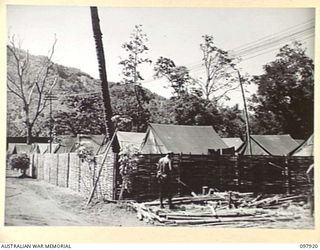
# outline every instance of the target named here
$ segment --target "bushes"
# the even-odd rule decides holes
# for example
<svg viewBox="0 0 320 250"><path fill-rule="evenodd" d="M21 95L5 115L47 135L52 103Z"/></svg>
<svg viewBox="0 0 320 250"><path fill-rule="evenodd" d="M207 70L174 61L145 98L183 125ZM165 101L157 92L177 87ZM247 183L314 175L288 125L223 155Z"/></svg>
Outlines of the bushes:
<svg viewBox="0 0 320 250"><path fill-rule="evenodd" d="M20 153L22 154L13 154L9 159L9 165L10 165L12 169L19 169L22 171L22 175L20 177L22 178L27 176L26 174L26 170L29 168L30 164L30 159L28 155L24 153Z"/></svg>
<svg viewBox="0 0 320 250"><path fill-rule="evenodd" d="M123 196L125 190L129 193L131 192L133 175L137 169L138 167L139 158L137 154L138 154L138 150L135 146L131 145L128 145L123 147L119 154L120 158L119 159L120 166L119 168L121 177L122 177L121 189L119 197L119 201L120 200L124 197Z"/></svg>

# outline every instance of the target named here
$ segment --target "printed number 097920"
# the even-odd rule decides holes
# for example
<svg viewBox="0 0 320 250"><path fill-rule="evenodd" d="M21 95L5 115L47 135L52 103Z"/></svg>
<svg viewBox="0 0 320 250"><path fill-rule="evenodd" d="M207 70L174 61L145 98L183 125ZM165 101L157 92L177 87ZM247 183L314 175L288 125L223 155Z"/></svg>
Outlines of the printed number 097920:
<svg viewBox="0 0 320 250"><path fill-rule="evenodd" d="M318 248L318 244L300 244L300 246L299 244L300 248L305 249L314 249Z"/></svg>

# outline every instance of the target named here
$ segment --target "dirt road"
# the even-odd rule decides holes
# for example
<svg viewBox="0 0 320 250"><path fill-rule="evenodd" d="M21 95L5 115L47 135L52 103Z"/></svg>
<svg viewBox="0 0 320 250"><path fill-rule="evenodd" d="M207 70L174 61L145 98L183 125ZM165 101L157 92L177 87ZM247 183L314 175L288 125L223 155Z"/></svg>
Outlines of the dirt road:
<svg viewBox="0 0 320 250"><path fill-rule="evenodd" d="M96 226L153 226L140 221L136 217L136 212L130 210L126 210L125 206L115 204L97 203L86 208L86 199L78 193L66 188L60 188L42 181L31 179L18 179L17 177L20 173L8 170L6 182L5 219L6 226ZM291 221L277 221L265 223L252 223L247 227L260 228L278 228L303 229L314 228L314 218L309 214L309 210L301 207L291 206L289 208L283 209L279 209L279 212L299 215L299 218L295 218ZM221 225L217 227L230 227L230 225Z"/></svg>
<svg viewBox="0 0 320 250"><path fill-rule="evenodd" d="M144 226L147 225L137 219L136 215L133 211L129 211L116 204L111 204L99 203L89 207L85 207L86 199L70 189L56 187L45 182L32 179L18 179L19 172L8 170L6 181L5 219L5 225L10 226L90 226Z"/></svg>

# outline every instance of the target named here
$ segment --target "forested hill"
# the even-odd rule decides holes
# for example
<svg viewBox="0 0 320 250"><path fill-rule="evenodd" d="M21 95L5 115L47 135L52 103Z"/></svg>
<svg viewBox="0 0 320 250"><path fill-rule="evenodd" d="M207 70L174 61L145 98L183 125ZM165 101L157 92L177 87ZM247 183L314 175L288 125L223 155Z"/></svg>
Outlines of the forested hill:
<svg viewBox="0 0 320 250"><path fill-rule="evenodd" d="M57 77L57 82L52 92L58 99L53 101L53 116L55 120L54 126L57 134L90 133L96 134L104 131L103 125L103 114L100 90L100 81L94 78L78 69L61 65L54 63L48 74L47 85L50 85ZM113 113L122 117L128 115L133 116L137 106L135 93L133 87L111 82L109 82L109 86L113 109ZM7 88L7 114L8 136L25 136L26 133L24 123L23 102ZM149 101L145 105L154 117L153 121L161 120L156 117L164 114L162 109L165 107L168 100L144 88L143 91ZM26 79L24 88L25 92L30 90L31 83L37 76L46 57L42 56L29 55ZM33 136L41 136L48 135L49 129L49 104L39 117L33 129ZM14 79L18 79L16 61L11 52L7 49L7 64L8 76ZM26 52L22 50L17 50L19 55L22 59L26 59ZM37 103L37 95L35 95L35 100L30 103L33 108ZM131 131L131 128L126 129ZM72 126L74 128L67 128Z"/></svg>
<svg viewBox="0 0 320 250"><path fill-rule="evenodd" d="M250 81L257 85L257 92L249 101L249 107L252 112L249 117L252 134L290 134L295 138L307 139L313 132L314 89L313 60L307 56L301 44L296 43L292 45L286 45L280 49L274 61L267 63L264 67L264 73L258 76L253 76ZM223 106L213 99L205 98L198 89L193 91L176 92L174 98L166 99L141 87L137 88L131 83L125 84L109 83L111 101L114 122L120 130L144 132L149 122L158 123L188 125L211 125L221 136L230 137L242 137L245 133L245 124L243 120L243 112L237 105L230 107ZM53 92L57 99L53 101L53 131L56 135L101 134L105 132L104 123L104 115L99 81L79 70L53 63L52 68L48 71L47 84L44 88L44 92L48 92L50 85L57 79ZM8 73L8 92L7 120L8 136L26 136L27 113L33 116L39 103L36 94L39 87L33 84L37 78L41 79L43 61L48 61L46 57L30 55L27 62L26 52L17 49L16 57L21 58L19 66L15 63L16 59L8 47L7 57ZM50 127L49 106L47 102L47 105L37 118L32 127L32 136L43 136L48 135ZM33 94L29 106L17 96L24 94L29 99L31 89ZM23 71L23 93L19 90L21 78L18 73ZM171 82L170 86L174 89L175 85ZM16 95L12 94L12 90L16 90Z"/></svg>

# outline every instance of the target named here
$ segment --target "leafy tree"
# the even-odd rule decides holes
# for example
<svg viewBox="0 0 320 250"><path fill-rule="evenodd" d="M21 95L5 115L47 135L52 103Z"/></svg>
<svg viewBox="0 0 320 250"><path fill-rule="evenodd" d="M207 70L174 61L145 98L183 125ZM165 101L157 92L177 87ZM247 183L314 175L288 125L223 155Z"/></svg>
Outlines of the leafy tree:
<svg viewBox="0 0 320 250"><path fill-rule="evenodd" d="M264 73L259 76L255 76L253 80L258 86L257 94L253 96L252 108L255 112L255 117L256 131L258 130L262 133L270 133L272 134L287 133L291 134L294 138L305 138L313 132L314 93L314 65L312 60L306 55L305 51L302 47L301 43L295 42L293 44L282 47L277 55L275 60L264 66Z"/></svg>
<svg viewBox="0 0 320 250"><path fill-rule="evenodd" d="M218 123L214 124L217 131L221 136L226 137L239 137L243 139L246 132L245 129L245 123L244 119L243 110L239 109L238 105L231 107L218 106L218 111L220 119L216 119L219 121L219 125Z"/></svg>
<svg viewBox="0 0 320 250"><path fill-rule="evenodd" d="M27 144L32 144L33 129L35 124L47 105L47 96L52 90L56 83L57 78L53 79L49 77L53 64L51 60L54 53L55 43L56 45L56 38L48 57L42 57L40 63L39 61L37 67L33 67L30 63L30 57L28 52L22 51L20 43L17 45L13 35L12 35L7 46L7 63L8 67L7 74L7 89L9 92L20 100L19 106L22 111L22 119L26 130Z"/></svg>
<svg viewBox="0 0 320 250"><path fill-rule="evenodd" d="M202 57L203 65L205 69L205 78L200 78L195 82L197 86L207 100L212 100L210 99L218 100L226 96L229 91L233 90L238 87L238 80L235 74L235 60L225 51L219 48L215 45L213 36L207 35L203 35L204 42L200 44L200 48L202 52Z"/></svg>
<svg viewBox="0 0 320 250"><path fill-rule="evenodd" d="M87 95L89 96L81 95L70 96L62 99L60 106L54 117L55 124L54 131L59 135L71 135L75 136L78 134L105 134L105 128L103 112L103 103L100 95ZM131 114L135 119L134 107L130 105L130 99L136 102L134 95L123 100L121 98L113 97L111 99L111 103L114 108L114 115L111 119L114 125L121 131L132 131L133 123L133 118L126 114ZM111 87L109 92L114 93L114 89Z"/></svg>
<svg viewBox="0 0 320 250"><path fill-rule="evenodd" d="M170 88L171 86L174 90L174 94L175 94L179 97L186 93L187 91L187 85L191 83L192 79L189 74L189 70L184 66L176 66L173 60L164 57L160 57L155 64L154 70L155 72L154 76L157 78L165 77L170 83Z"/></svg>
<svg viewBox="0 0 320 250"><path fill-rule="evenodd" d="M102 99L100 95L89 95L91 96L74 95L62 99L59 108L54 115L54 130L56 134L61 135L71 135L75 136L78 134L105 134L105 122L103 112L103 104Z"/></svg>
<svg viewBox="0 0 320 250"><path fill-rule="evenodd" d="M111 101L115 111L115 115L118 115L123 118L126 117L132 121L132 127L131 131L142 132L146 130L148 122L150 118L150 114L147 107L148 103L145 103L146 108L141 108L136 97L135 91L135 87L131 85L116 84L111 87L112 100ZM146 99L150 99L150 95L143 89L144 94Z"/></svg>
<svg viewBox="0 0 320 250"><path fill-rule="evenodd" d="M81 144L76 150L77 155L78 155L82 162L86 162L92 165L93 164L95 163L95 154L94 149L89 143L89 145L85 143L83 144ZM90 167L92 167L91 165Z"/></svg>
<svg viewBox="0 0 320 250"><path fill-rule="evenodd" d="M26 171L30 166L30 159L28 155L24 153L20 154L14 154L10 156L9 160L9 164L12 168L13 169L18 169L22 171L22 175L18 178L23 178L27 177Z"/></svg>
<svg viewBox="0 0 320 250"><path fill-rule="evenodd" d="M131 117L127 115L116 115L112 117L112 120L116 126L120 131L125 131L129 132L132 131L132 117Z"/></svg>
<svg viewBox="0 0 320 250"><path fill-rule="evenodd" d="M242 112L236 104L234 107L225 107L220 105L216 102L207 100L195 95L190 94L186 94L178 98L176 97L171 99L168 104L169 108L169 115L172 119L171 123L182 125L211 125L218 132L220 136L227 137L242 137L245 133L245 124L242 117L243 117Z"/></svg>
<svg viewBox="0 0 320 250"><path fill-rule="evenodd" d="M130 42L125 42L122 46L128 54L126 59L121 60L119 64L123 66L123 71L122 69L124 84L139 84L143 78L138 68L141 64L146 63L151 63L152 61L144 56L149 49L146 45L148 41L147 36L142 29L142 25L135 25L134 29L130 36Z"/></svg>
<svg viewBox="0 0 320 250"><path fill-rule="evenodd" d="M170 112L169 111L171 107L170 101L164 98L159 98L159 96L153 95L154 96L151 100L148 105L148 109L150 112L150 117L149 121L153 123L169 124L173 122L173 117L170 116Z"/></svg>
<svg viewBox="0 0 320 250"><path fill-rule="evenodd" d="M90 185L89 183L89 186L90 190L94 185L97 177L96 176L96 161L94 149L90 143L81 143L77 149L76 148L76 152L78 156L82 163L82 165L86 167L87 174L92 184Z"/></svg>
<svg viewBox="0 0 320 250"><path fill-rule="evenodd" d="M191 94L185 94L181 96L171 99L169 104L170 108L170 115L173 119L173 123L181 125L211 125L212 117L212 113L208 112L208 105L210 105L210 102Z"/></svg>
<svg viewBox="0 0 320 250"><path fill-rule="evenodd" d="M133 85L138 106L138 114L141 118L146 120L142 123L147 123L150 116L148 111L144 105L150 101L148 99L144 89L141 86L141 82L143 78L138 68L143 64L152 62L150 59L145 57L146 54L149 49L146 45L148 41L147 36L142 29L142 25L135 25L134 29L130 36L130 42L125 42L122 46L128 54L126 59L121 60L119 64L123 66L122 72L123 76L123 82L126 84ZM137 124L136 131L140 131L143 129Z"/></svg>
<svg viewBox="0 0 320 250"><path fill-rule="evenodd" d="M99 94L85 95L76 95L62 96L56 101L60 105L55 105L54 116L54 130L57 135L71 135L75 136L78 134L105 134L105 128L103 112L103 103L102 98ZM142 113L142 118L139 112L139 109L135 95L133 86L116 83L110 83L110 90L111 104L113 108L113 116L111 119L114 125L121 131L138 131L134 128L140 127L139 132L145 132L148 124L146 121L149 120L152 122L166 123L170 123L170 117L168 114L168 100L155 94L154 94L147 90L145 92L150 101L146 106L149 111L150 109L150 116L146 117L147 113ZM41 126L48 126L44 121Z"/></svg>
<svg viewBox="0 0 320 250"><path fill-rule="evenodd" d="M127 145L123 148L122 148L119 154L120 157L118 162L120 164L119 168L122 181L121 186L120 194L119 196L119 200L123 200L124 191L128 191L126 192L129 193L132 191L133 177L136 172L138 168L139 159L138 154L138 148L137 148L133 145Z"/></svg>

